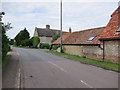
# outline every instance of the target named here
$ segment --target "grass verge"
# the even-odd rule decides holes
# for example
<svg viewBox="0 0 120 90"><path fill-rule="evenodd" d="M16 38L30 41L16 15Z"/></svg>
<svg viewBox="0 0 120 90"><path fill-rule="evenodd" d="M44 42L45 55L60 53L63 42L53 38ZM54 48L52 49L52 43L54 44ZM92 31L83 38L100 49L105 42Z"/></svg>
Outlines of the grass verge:
<svg viewBox="0 0 120 90"><path fill-rule="evenodd" d="M45 52L54 54L60 56L62 56L69 59L80 61L80 62L92 65L104 68L105 69L116 71L118 72L119 70L119 66L120 64L109 62L105 62L92 59L86 58L81 57L76 55L72 55L65 53L61 53L53 51L45 51Z"/></svg>
<svg viewBox="0 0 120 90"><path fill-rule="evenodd" d="M8 61L11 56L12 55L6 55L6 56L0 65L0 69L4 68L6 65Z"/></svg>

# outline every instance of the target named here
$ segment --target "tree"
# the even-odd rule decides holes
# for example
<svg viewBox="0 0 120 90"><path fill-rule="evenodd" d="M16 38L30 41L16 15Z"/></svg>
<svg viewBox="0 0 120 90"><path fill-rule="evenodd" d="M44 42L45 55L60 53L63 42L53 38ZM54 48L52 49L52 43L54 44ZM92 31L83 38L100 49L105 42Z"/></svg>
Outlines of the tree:
<svg viewBox="0 0 120 90"><path fill-rule="evenodd" d="M29 33L26 29L25 27L25 29L20 31L16 36L15 38L16 44L17 46L21 45L21 41L27 39L29 39L30 38Z"/></svg>
<svg viewBox="0 0 120 90"><path fill-rule="evenodd" d="M22 46L30 46L30 39L24 39L26 40L22 40L21 43Z"/></svg>
<svg viewBox="0 0 120 90"><path fill-rule="evenodd" d="M5 29L2 25L2 59L4 59L9 49L9 48L8 41L9 43L7 36L5 34Z"/></svg>
<svg viewBox="0 0 120 90"><path fill-rule="evenodd" d="M57 34L53 36L52 39L51 43L52 43L60 37L60 34Z"/></svg>
<svg viewBox="0 0 120 90"><path fill-rule="evenodd" d="M2 43L0 42L0 47L2 46L2 50L0 50L0 51L2 51L2 56L0 56L0 57L2 57L2 60L4 60L4 59L8 51L10 50L10 46L9 46L9 40L8 40L8 37L6 36L6 31L11 29L12 27L11 27L11 23L8 23L6 25L3 22L1 22L2 21L2 15L5 15L5 13L4 12L0 12L0 41L2 41ZM0 52L0 55L1 55L1 52ZM10 27L8 28L8 27ZM2 39L2 40L1 40ZM0 48L1 49L1 48Z"/></svg>
<svg viewBox="0 0 120 90"><path fill-rule="evenodd" d="M4 59L8 51L10 50L8 37L7 37L5 33L6 33L7 29L8 30L12 28L5 28L6 25L3 24L2 29L2 61ZM10 25L12 24L9 24L6 26L11 27Z"/></svg>
<svg viewBox="0 0 120 90"><path fill-rule="evenodd" d="M12 26L11 28L11 23L8 22L7 24L3 24L3 25L5 29L5 31L7 31L13 28Z"/></svg>

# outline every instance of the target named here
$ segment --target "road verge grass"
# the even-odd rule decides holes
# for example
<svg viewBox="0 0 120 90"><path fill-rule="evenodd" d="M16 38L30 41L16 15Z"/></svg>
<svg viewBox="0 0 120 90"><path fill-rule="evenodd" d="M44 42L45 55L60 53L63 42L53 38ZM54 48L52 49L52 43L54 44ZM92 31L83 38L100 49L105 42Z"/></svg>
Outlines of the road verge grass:
<svg viewBox="0 0 120 90"><path fill-rule="evenodd" d="M4 68L6 65L8 61L11 56L12 55L5 55L7 56L3 59L5 60L2 60L2 63L0 65L0 69Z"/></svg>
<svg viewBox="0 0 120 90"><path fill-rule="evenodd" d="M119 70L119 66L120 64L109 62L105 62L92 59L86 58L81 57L76 55L71 55L66 53L62 53L54 51L45 51L45 52L54 54L60 56L62 56L69 59L80 61L82 63L88 64L100 67L106 69L116 71L118 72Z"/></svg>

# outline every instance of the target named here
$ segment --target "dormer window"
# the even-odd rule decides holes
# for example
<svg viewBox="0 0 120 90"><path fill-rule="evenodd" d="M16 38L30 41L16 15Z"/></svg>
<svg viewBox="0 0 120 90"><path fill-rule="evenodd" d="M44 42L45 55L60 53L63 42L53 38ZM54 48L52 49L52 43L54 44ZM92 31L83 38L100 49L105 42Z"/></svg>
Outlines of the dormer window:
<svg viewBox="0 0 120 90"><path fill-rule="evenodd" d="M90 37L87 41L91 41L98 35L93 35L95 36Z"/></svg>
<svg viewBox="0 0 120 90"><path fill-rule="evenodd" d="M120 34L120 26L116 32L116 34Z"/></svg>

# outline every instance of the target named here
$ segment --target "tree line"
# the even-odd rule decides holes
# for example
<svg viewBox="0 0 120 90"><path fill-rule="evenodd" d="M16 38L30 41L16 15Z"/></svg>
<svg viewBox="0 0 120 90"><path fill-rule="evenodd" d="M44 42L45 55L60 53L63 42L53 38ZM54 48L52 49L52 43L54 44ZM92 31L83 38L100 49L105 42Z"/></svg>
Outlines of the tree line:
<svg viewBox="0 0 120 90"><path fill-rule="evenodd" d="M1 50L0 51L2 51L0 54L2 55L2 59L3 61L6 56L8 51L10 51L9 39L8 38L6 35L6 32L11 29L12 29L11 24L12 23L3 24L5 23L1 22L2 20L2 16L6 14L4 12L0 12L0 28L1 30L0 35L0 39L2 39L2 46L0 42L0 45L3 47L1 48L0 49L3 49Z"/></svg>
<svg viewBox="0 0 120 90"><path fill-rule="evenodd" d="M38 48L37 47L40 42L40 39L38 37L34 37L30 38L30 35L26 28L23 29L25 30L22 30L16 35L14 39L15 41L14 45L17 46L26 46L34 48ZM12 39L10 43L13 44L13 40Z"/></svg>

